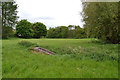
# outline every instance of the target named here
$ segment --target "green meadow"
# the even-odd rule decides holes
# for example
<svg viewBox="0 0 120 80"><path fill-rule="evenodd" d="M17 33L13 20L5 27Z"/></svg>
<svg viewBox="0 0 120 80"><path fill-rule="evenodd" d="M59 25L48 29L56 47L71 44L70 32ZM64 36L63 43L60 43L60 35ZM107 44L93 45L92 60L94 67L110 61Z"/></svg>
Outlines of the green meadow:
<svg viewBox="0 0 120 80"><path fill-rule="evenodd" d="M72 78L118 78L118 44L104 44L100 43L97 39L26 39L13 38L9 39L6 39L2 40L2 77L5 78L69 78L67 77ZM55 53L57 54L55 55L43 55L35 53L30 51L31 48L36 46L40 46L39 47L45 48ZM18 44L22 41L24 41L29 42L23 45ZM34 45L27 46L25 46L30 44L31 43Z"/></svg>

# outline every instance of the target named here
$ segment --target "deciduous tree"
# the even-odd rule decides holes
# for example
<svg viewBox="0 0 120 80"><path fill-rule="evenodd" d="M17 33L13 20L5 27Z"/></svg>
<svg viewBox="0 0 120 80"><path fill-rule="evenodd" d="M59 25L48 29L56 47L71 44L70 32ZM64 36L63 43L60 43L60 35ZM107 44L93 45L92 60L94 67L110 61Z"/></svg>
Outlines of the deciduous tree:
<svg viewBox="0 0 120 80"><path fill-rule="evenodd" d="M25 38L29 38L33 37L34 32L32 28L32 24L28 21L25 19L20 21L19 21L16 26L16 35L19 37Z"/></svg>
<svg viewBox="0 0 120 80"><path fill-rule="evenodd" d="M83 3L83 12L82 14L84 19L82 20L85 21L85 24L87 31L88 36L93 37L99 38L101 40L107 42L115 43L119 43L118 34L119 34L118 27L119 24L118 19L119 21L118 14L118 5L120 5L116 2L105 2L103 3L96 2L92 3Z"/></svg>
<svg viewBox="0 0 120 80"><path fill-rule="evenodd" d="M43 23L37 22L32 25L32 29L34 30L34 36L32 37L36 38L39 38L43 36L46 36L47 35L47 31L46 27Z"/></svg>
<svg viewBox="0 0 120 80"><path fill-rule="evenodd" d="M6 38L10 37L13 33L12 34L13 30L13 29L15 26L16 25L18 16L17 15L17 9L18 7L16 3L14 2L2 2L2 35L3 33L2 38Z"/></svg>

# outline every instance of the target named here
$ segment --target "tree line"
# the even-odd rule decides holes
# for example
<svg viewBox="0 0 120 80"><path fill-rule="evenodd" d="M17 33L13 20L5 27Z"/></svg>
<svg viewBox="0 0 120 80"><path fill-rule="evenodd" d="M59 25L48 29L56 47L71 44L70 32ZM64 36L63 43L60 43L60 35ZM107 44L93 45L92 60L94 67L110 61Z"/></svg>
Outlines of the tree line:
<svg viewBox="0 0 120 80"><path fill-rule="evenodd" d="M43 36L49 38L85 38L86 36L85 30L79 26L69 25L68 27L64 26L60 26L55 28L51 28L48 30L47 30L45 25L44 24L39 22L33 23L31 23L25 19L18 22L18 18L20 17L17 16L18 10L17 12L18 4L17 6L16 2L2 2L2 6L1 4L2 10L2 38L6 38L13 37L14 35L21 38L39 38Z"/></svg>
<svg viewBox="0 0 120 80"><path fill-rule="evenodd" d="M49 30L47 30L45 25L44 24L39 22L31 23L25 19L20 21L19 21L16 26L16 35L17 37L26 38L39 38L43 37L52 38L85 38L87 37L85 29L80 27L81 26L69 25L68 27L64 26L60 26L53 28L49 28Z"/></svg>
<svg viewBox="0 0 120 80"><path fill-rule="evenodd" d="M106 2L102 3L96 2L90 2L92 3L86 2L82 3L83 9L82 13L81 14L85 23L84 27L82 28L79 26L74 25L64 26L60 26L53 28L49 28L51 29L47 30L45 25L44 24L39 22L33 23L31 23L26 20L22 20L18 22L17 19L19 18L17 15L17 9L18 7L16 3L14 2L2 2L2 5L0 5L2 8L2 38L8 38L12 36L14 34L16 34L17 37L30 38L39 38L43 36L49 38L97 38L104 42L117 43L119 43L120 39L119 37L120 35L119 29L120 17L120 12L119 3L117 2ZM13 29L16 29L16 32L13 31Z"/></svg>
<svg viewBox="0 0 120 80"><path fill-rule="evenodd" d="M72 25L68 25L70 26L60 26L53 28L49 28L47 35L48 38L78 38L76 39L81 38L87 38L86 31L85 29L80 27L81 26Z"/></svg>

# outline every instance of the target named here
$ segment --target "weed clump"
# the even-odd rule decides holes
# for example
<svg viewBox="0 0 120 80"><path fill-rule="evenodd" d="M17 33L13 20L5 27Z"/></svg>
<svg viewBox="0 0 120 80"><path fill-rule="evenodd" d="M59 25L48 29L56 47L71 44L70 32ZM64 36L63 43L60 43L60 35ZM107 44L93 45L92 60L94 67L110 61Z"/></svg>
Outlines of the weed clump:
<svg viewBox="0 0 120 80"><path fill-rule="evenodd" d="M36 46L36 47L39 46L35 43L33 43L29 41L22 41L18 42L19 45L27 47Z"/></svg>

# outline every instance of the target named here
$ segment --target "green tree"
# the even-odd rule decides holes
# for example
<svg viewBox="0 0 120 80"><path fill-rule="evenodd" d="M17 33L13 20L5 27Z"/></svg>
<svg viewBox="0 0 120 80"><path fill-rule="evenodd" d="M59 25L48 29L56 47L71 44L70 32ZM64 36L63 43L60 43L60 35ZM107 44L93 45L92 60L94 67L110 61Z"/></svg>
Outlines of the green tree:
<svg viewBox="0 0 120 80"><path fill-rule="evenodd" d="M74 38L87 38L87 37L86 33L85 28L81 28L80 26L75 26L74 32L73 35Z"/></svg>
<svg viewBox="0 0 120 80"><path fill-rule="evenodd" d="M69 25L68 28L69 32L68 30L68 38L74 38L74 30L75 26L73 25Z"/></svg>
<svg viewBox="0 0 120 80"><path fill-rule="evenodd" d="M47 31L46 27L43 23L37 22L32 25L32 29L34 30L34 38L39 38L43 36L46 36L47 35Z"/></svg>
<svg viewBox="0 0 120 80"><path fill-rule="evenodd" d="M64 26L60 26L61 30L61 34L62 38L67 38L68 36L68 27Z"/></svg>
<svg viewBox="0 0 120 80"><path fill-rule="evenodd" d="M17 15L17 7L18 7L16 3L14 2L2 2L2 38L6 38L10 37L13 33L13 27L15 27L15 24L16 26L18 16Z"/></svg>
<svg viewBox="0 0 120 80"><path fill-rule="evenodd" d="M118 5L119 5L116 1L116 3L111 2L111 3L106 2L102 3L93 2L95 3L83 3L83 12L82 14L84 19L83 20L85 21L85 25L83 26L86 26L88 36L98 38L103 41L108 41L112 43L119 43L119 39L120 40L118 37L119 33L118 29L119 31L118 27L119 23L118 20L119 20L118 16L119 18L118 13Z"/></svg>
<svg viewBox="0 0 120 80"><path fill-rule="evenodd" d="M60 27L56 27L54 33L55 31L55 38L62 38L61 32L61 28Z"/></svg>
<svg viewBox="0 0 120 80"><path fill-rule="evenodd" d="M86 32L87 31L83 28L80 28L80 26L76 26L70 25L68 27L64 26L59 26L54 28L50 28L48 31L47 36L49 38L86 38L87 37Z"/></svg>
<svg viewBox="0 0 120 80"><path fill-rule="evenodd" d="M30 38L33 37L34 32L32 28L32 24L25 19L23 20L21 20L21 21L17 23L16 28L16 33L18 37L26 38Z"/></svg>
<svg viewBox="0 0 120 80"><path fill-rule="evenodd" d="M47 33L47 37L50 38L55 38L55 34L56 36L55 32L55 28L49 28L48 32Z"/></svg>
<svg viewBox="0 0 120 80"><path fill-rule="evenodd" d="M47 37L50 38L67 38L68 36L68 28L65 26L59 26L55 28L50 28L48 31Z"/></svg>

